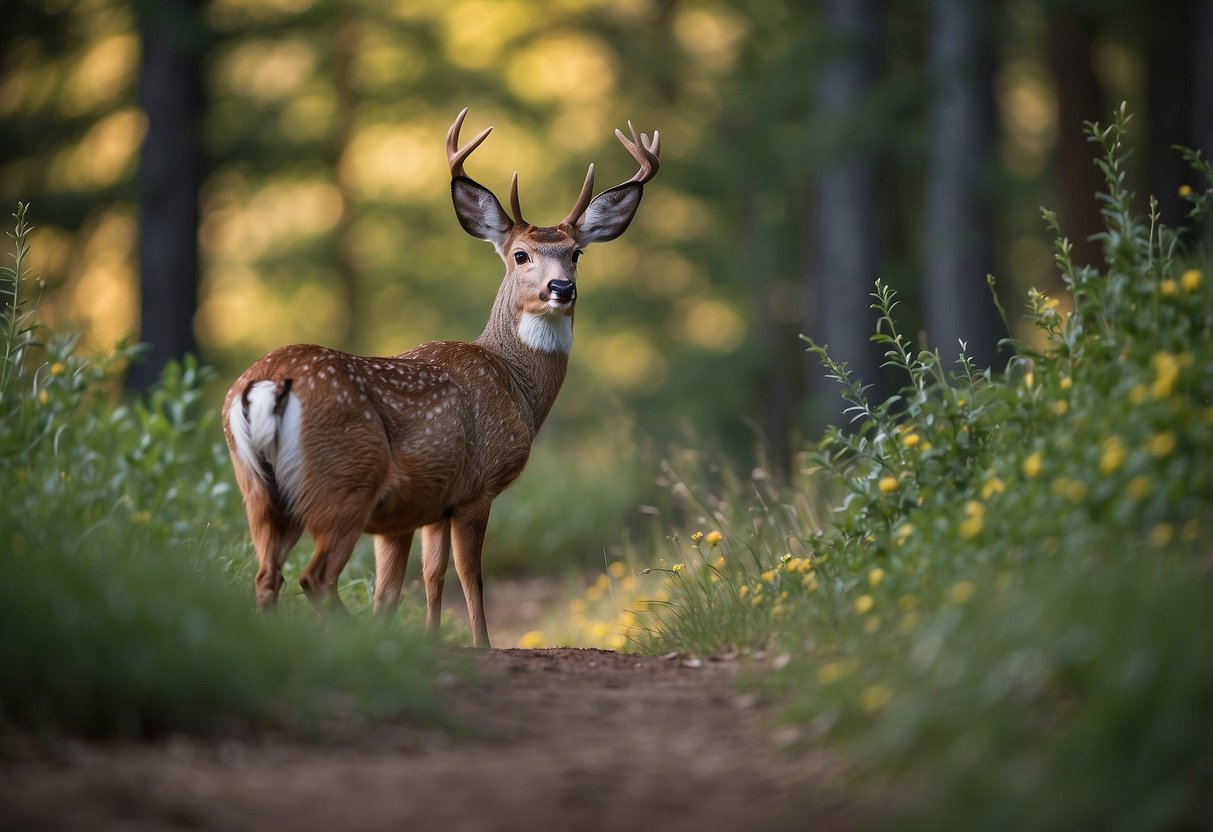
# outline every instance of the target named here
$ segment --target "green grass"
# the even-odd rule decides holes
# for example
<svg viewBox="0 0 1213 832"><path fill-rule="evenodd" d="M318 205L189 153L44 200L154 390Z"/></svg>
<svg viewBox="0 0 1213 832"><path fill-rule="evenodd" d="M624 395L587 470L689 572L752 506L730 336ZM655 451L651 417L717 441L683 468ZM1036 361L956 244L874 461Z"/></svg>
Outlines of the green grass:
<svg viewBox="0 0 1213 832"><path fill-rule="evenodd" d="M253 612L248 536L214 411L203 404L201 389L210 374L192 361L170 368L148 397L123 402L118 397L120 373L137 351L121 346L109 355L83 356L73 335L50 332L38 322L35 290L24 268L30 229L18 206L12 264L0 274L0 507L0 633L0 727L103 734L216 729L238 722L312 729L334 720L403 718L442 722L435 681L441 659L423 641L416 614L397 622L320 620L298 599L291 599L273 616Z"/></svg>
<svg viewBox="0 0 1213 832"><path fill-rule="evenodd" d="M888 365L903 373L905 387L885 402L869 402L861 383L814 343L809 348L841 383L855 419L846 430L832 429L805 458L800 481L784 492L757 478L707 476L709 463L690 454L671 462L699 531L719 528L724 537L679 542L684 568L670 574L671 604L660 608L638 640L647 650L707 653L739 650L778 655L782 669L754 683L787 701L787 717L812 738L846 750L857 781L894 800L893 828L1157 829L1207 825L1213 788L1213 528L1213 277L1185 233L1167 228L1155 213L1140 218L1125 184L1127 118L1122 107L1109 127L1088 126L1105 179L1103 266L1077 268L1053 215L1045 221L1057 233L1056 262L1069 291L1063 299L1030 291L1025 309L1036 336L1007 342L1009 362L997 372L975 367L965 357L948 369L935 353L919 351L897 329L895 293L879 283L873 297ZM1191 192L1191 223L1208 223L1213 189ZM1198 175L1213 183L1213 168L1196 154L1185 153Z"/></svg>

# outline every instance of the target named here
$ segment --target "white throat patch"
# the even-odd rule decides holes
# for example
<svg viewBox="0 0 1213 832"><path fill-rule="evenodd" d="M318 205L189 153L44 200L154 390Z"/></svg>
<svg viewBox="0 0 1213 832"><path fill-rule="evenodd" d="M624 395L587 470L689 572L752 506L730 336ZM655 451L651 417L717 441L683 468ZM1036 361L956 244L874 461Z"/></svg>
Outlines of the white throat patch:
<svg viewBox="0 0 1213 832"><path fill-rule="evenodd" d="M518 335L524 343L537 351L551 353L570 353L573 339L572 317L559 310L551 313L541 314L524 312L518 326Z"/></svg>

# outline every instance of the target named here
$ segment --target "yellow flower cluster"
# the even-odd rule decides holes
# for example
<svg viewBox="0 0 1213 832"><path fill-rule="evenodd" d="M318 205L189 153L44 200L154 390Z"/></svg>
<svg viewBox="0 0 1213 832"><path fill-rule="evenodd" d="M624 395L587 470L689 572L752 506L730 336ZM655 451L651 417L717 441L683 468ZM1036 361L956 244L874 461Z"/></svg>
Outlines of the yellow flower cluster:
<svg viewBox="0 0 1213 832"><path fill-rule="evenodd" d="M1099 469L1102 475L1110 475L1119 469L1125 460L1125 450L1121 439L1115 434L1104 439L1101 445L1102 452L1099 464Z"/></svg>
<svg viewBox="0 0 1213 832"><path fill-rule="evenodd" d="M967 540L977 536L983 529L984 522L985 506L977 500L968 500L965 505L965 519L960 523L958 530L961 536Z"/></svg>
<svg viewBox="0 0 1213 832"><path fill-rule="evenodd" d="M1158 400L1167 398L1173 391L1181 370L1191 364L1192 359L1189 353L1172 354L1161 350L1152 357L1152 363L1155 373L1155 378L1150 387L1149 391L1152 398Z"/></svg>
<svg viewBox="0 0 1213 832"><path fill-rule="evenodd" d="M1026 458L1022 465L1022 469L1025 476L1029 478L1034 478L1040 473L1043 467L1043 458L1040 451L1033 453Z"/></svg>
<svg viewBox="0 0 1213 832"><path fill-rule="evenodd" d="M644 622L637 614L655 603L660 604L669 600L669 591L661 576L669 580L670 574L656 569L650 578L647 572L635 573L623 561L613 561L580 595L569 600L567 619L556 614L544 621L544 626L525 633L519 638L518 647L529 648L562 645L590 646L619 650L627 649L629 635Z"/></svg>
<svg viewBox="0 0 1213 832"><path fill-rule="evenodd" d="M1057 496L1065 498L1075 503L1080 503L1086 498L1088 491L1088 484L1083 480L1075 478L1058 477L1051 485L1051 491Z"/></svg>
<svg viewBox="0 0 1213 832"><path fill-rule="evenodd" d="M886 494L896 491L898 487L898 479L892 476L883 476L878 482L878 488L881 493Z"/></svg>

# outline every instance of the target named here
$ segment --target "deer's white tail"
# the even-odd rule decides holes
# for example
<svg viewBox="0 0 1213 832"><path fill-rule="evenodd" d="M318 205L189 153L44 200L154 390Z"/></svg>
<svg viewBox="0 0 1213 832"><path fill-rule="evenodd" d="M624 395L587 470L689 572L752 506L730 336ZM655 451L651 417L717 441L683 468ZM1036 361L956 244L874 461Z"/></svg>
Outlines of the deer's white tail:
<svg viewBox="0 0 1213 832"><path fill-rule="evenodd" d="M275 506L284 513L289 513L296 503L304 474L304 461L301 444L301 410L298 398L291 392L289 382L281 385L271 381L261 381L253 383L229 411L229 424L240 463L250 475L264 483Z"/></svg>

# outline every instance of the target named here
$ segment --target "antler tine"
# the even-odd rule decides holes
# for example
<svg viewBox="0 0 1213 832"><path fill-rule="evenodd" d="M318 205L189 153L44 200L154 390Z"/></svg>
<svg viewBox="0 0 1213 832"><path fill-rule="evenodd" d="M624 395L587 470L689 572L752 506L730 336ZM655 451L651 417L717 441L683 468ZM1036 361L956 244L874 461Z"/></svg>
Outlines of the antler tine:
<svg viewBox="0 0 1213 832"><path fill-rule="evenodd" d="M518 192L518 173L516 170L512 175L510 195L510 206L515 224L522 224L524 221L520 207Z"/></svg>
<svg viewBox="0 0 1213 832"><path fill-rule="evenodd" d="M573 207L561 224L574 225L588 207L593 197L594 177L595 168L592 162L588 168L582 189Z"/></svg>
<svg viewBox="0 0 1213 832"><path fill-rule="evenodd" d="M462 149L458 148L459 133L469 108L465 107L460 112L448 130L446 141L446 149L448 157L448 161L452 177L466 176L463 167L463 163L470 155L487 137L492 130L492 126L488 127L471 140Z"/></svg>
<svg viewBox="0 0 1213 832"><path fill-rule="evenodd" d="M658 132L654 131L651 142L646 134L642 133L638 135L629 119L628 126L632 136L630 141L620 130L616 128L615 135L641 167L637 172L628 182L646 183L654 177L658 171L660 166L659 157L660 138Z"/></svg>

